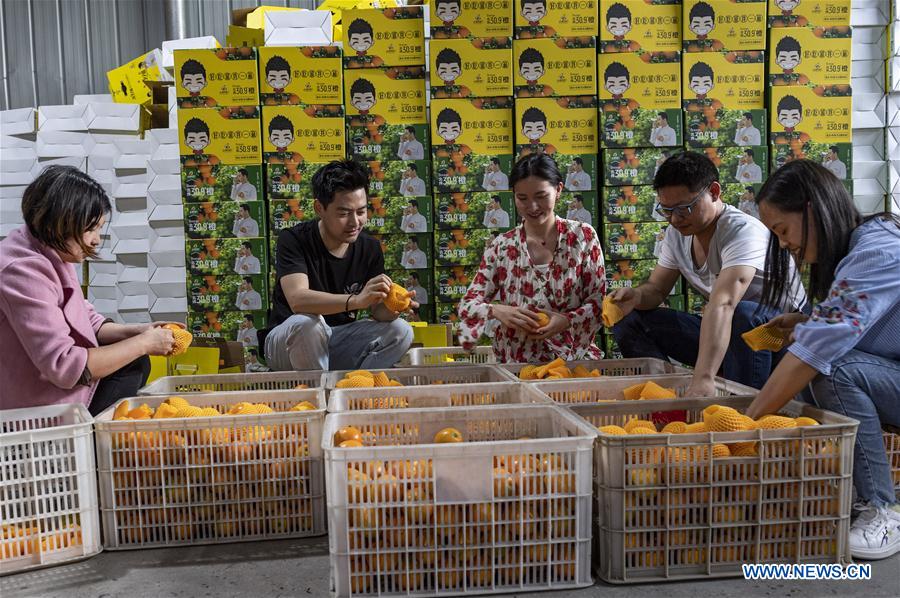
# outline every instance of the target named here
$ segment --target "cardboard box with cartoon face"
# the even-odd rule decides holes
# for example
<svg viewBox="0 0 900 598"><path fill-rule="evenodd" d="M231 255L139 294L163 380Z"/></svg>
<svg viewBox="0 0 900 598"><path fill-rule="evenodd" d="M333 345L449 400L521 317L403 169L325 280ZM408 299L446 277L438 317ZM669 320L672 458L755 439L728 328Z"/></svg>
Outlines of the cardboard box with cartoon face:
<svg viewBox="0 0 900 598"><path fill-rule="evenodd" d="M384 257L386 270L414 270L429 269L433 267L434 259L430 234L423 233L419 234L372 234L380 242Z"/></svg>
<svg viewBox="0 0 900 598"><path fill-rule="evenodd" d="M428 233L432 232L432 197L392 197L370 196L370 203L368 213L367 229L375 233L405 233L409 234Z"/></svg>
<svg viewBox="0 0 900 598"><path fill-rule="evenodd" d="M270 228L273 236L277 236L280 231L294 226L302 222L313 220L317 217L313 206L314 200L311 194L300 197L288 199L269 199L269 206Z"/></svg>
<svg viewBox="0 0 900 598"><path fill-rule="evenodd" d="M234 106L234 107L178 109L179 150L183 167L191 167L199 165L216 165L220 164L257 166L262 162L260 131L260 111L258 106Z"/></svg>
<svg viewBox="0 0 900 598"><path fill-rule="evenodd" d="M241 342L246 349L253 349L259 351L258 339L255 333L259 330L265 329L267 325L267 311L234 311L198 310L190 309L188 313L187 328L195 338L206 339L220 339Z"/></svg>
<svg viewBox="0 0 900 598"><path fill-rule="evenodd" d="M847 27L825 29L821 27L795 27L769 29L770 50L769 61L769 85L800 85L849 85L851 72L851 29Z"/></svg>
<svg viewBox="0 0 900 598"><path fill-rule="evenodd" d="M593 96L555 98L524 98L516 100L515 118L516 130L516 153L519 157L533 153L545 153L555 160L565 180L564 189L572 192L589 191L598 189L596 160L598 152L597 129L597 99Z"/></svg>
<svg viewBox="0 0 900 598"><path fill-rule="evenodd" d="M230 239L214 239L186 240L186 254L187 266L190 276L199 275L238 275L242 276L263 274L268 271L266 238Z"/></svg>
<svg viewBox="0 0 900 598"><path fill-rule="evenodd" d="M479 268L479 264L464 266L459 265L435 268L434 275L436 301L440 303L456 303L464 297Z"/></svg>
<svg viewBox="0 0 900 598"><path fill-rule="evenodd" d="M556 39L517 39L513 41L513 78L514 94L518 97L533 97L595 95L597 91L596 82L596 51L594 38L558 38Z"/></svg>
<svg viewBox="0 0 900 598"><path fill-rule="evenodd" d="M263 158L267 165L304 162L323 163L342 159L346 156L345 137L345 124L343 107L339 105L310 105L308 106L263 106L262 113Z"/></svg>
<svg viewBox="0 0 900 598"><path fill-rule="evenodd" d="M635 222L627 223L605 224L605 240L604 253L607 260L641 260L658 258L661 250L661 244L668 224L664 222Z"/></svg>
<svg viewBox="0 0 900 598"><path fill-rule="evenodd" d="M460 265L466 266L480 264L485 249L501 231L489 229L454 229L450 230L439 230L434 232L435 244L435 265L442 267Z"/></svg>
<svg viewBox="0 0 900 598"><path fill-rule="evenodd" d="M598 225L598 199L599 193L596 191L563 191L557 199L554 210L557 216L590 225L596 228Z"/></svg>
<svg viewBox="0 0 900 598"><path fill-rule="evenodd" d="M513 5L515 36L520 39L583 36L597 36L598 32L597 14L598 14L597 0L585 0L577 2L562 0L515 0Z"/></svg>
<svg viewBox="0 0 900 598"><path fill-rule="evenodd" d="M393 160L428 160L430 148L426 114L425 67L417 66L348 70L344 72L345 105L349 155L355 159L388 161Z"/></svg>
<svg viewBox="0 0 900 598"><path fill-rule="evenodd" d="M652 185L603 187L603 207L604 221L608 223L625 222L645 222L664 221L663 217L655 212L657 200L657 195Z"/></svg>
<svg viewBox="0 0 900 598"><path fill-rule="evenodd" d="M646 51L651 52L669 52L681 50L681 10L680 1L662 0L600 0L600 18L599 35L601 52L606 53Z"/></svg>
<svg viewBox="0 0 900 598"><path fill-rule="evenodd" d="M265 205L263 201L231 201L184 203L185 233L188 238L249 238L266 236L267 215L265 211Z"/></svg>
<svg viewBox="0 0 900 598"><path fill-rule="evenodd" d="M429 0L431 40L479 38L493 36L508 37L513 36L513 0L446 0Z"/></svg>
<svg viewBox="0 0 900 598"><path fill-rule="evenodd" d="M478 38L476 39L459 39L431 40L430 45L430 85L432 98L456 98L502 96L512 95L512 38Z"/></svg>
<svg viewBox="0 0 900 598"><path fill-rule="evenodd" d="M598 54L598 81L600 105L600 118L601 146L606 147L677 147L682 145L681 74L681 58L679 52L635 53Z"/></svg>
<svg viewBox="0 0 900 598"><path fill-rule="evenodd" d="M655 174L661 164L671 155L681 150L675 149L647 148L643 149L631 148L609 149L602 151L603 184L607 186L636 185L652 185Z"/></svg>
<svg viewBox="0 0 900 598"><path fill-rule="evenodd" d="M428 197L429 203L432 187L431 162L427 160L409 161L381 161L375 160L364 163L369 167L369 185L368 192L370 197L403 198Z"/></svg>
<svg viewBox="0 0 900 598"><path fill-rule="evenodd" d="M181 182L183 199L186 204L198 202L225 202L230 201L243 202L263 201L263 177L260 165L231 165L220 163L212 164L208 162L203 164L192 163L192 158L182 157Z"/></svg>
<svg viewBox="0 0 900 598"><path fill-rule="evenodd" d="M849 27L850 23L852 0L768 0L768 23L770 28L787 28L811 26L816 27Z"/></svg>
<svg viewBox="0 0 900 598"><path fill-rule="evenodd" d="M259 93L257 77L257 62L256 49L250 47L231 48L175 50L174 55L175 63L174 67L177 104L179 108L196 108L222 106L250 106L259 104Z"/></svg>
<svg viewBox="0 0 900 598"><path fill-rule="evenodd" d="M762 51L718 52L686 53L682 55L682 105L685 112L685 143L692 147L746 146L766 145L766 117L764 96L765 84L765 57Z"/></svg>
<svg viewBox="0 0 900 598"><path fill-rule="evenodd" d="M507 96L490 98L433 100L430 107L433 163L433 188L435 193L499 191L508 189L508 177L513 161L513 99Z"/></svg>
<svg viewBox="0 0 900 598"><path fill-rule="evenodd" d="M766 17L767 11L766 0L682 0L682 45L685 52L703 52L764 50L766 46Z"/></svg>
<svg viewBox="0 0 900 598"><path fill-rule="evenodd" d="M755 201L757 195L762 184L750 184L726 183L721 185L721 189L720 198L723 203L737 208L743 212L753 216L759 218L758 208Z"/></svg>
<svg viewBox="0 0 900 598"><path fill-rule="evenodd" d="M339 105L343 102L342 71L342 55L341 48L337 46L309 46L305 47L258 47L259 59L259 75L260 103L265 106L280 105Z"/></svg>
<svg viewBox="0 0 900 598"><path fill-rule="evenodd" d="M457 229L472 229L481 228L501 230L507 230L516 225L516 212L512 193L507 191L499 192L458 193L434 195L435 215L435 227L442 230Z"/></svg>
<svg viewBox="0 0 900 598"><path fill-rule="evenodd" d="M702 152L709 158L718 169L720 183L755 184L763 183L768 177L768 148L764 146L756 146L748 147L725 147L703 148Z"/></svg>
<svg viewBox="0 0 900 598"><path fill-rule="evenodd" d="M342 10L343 43L345 52L344 59L344 67L348 69L425 65L424 7L420 6L377 9Z"/></svg>
<svg viewBox="0 0 900 598"><path fill-rule="evenodd" d="M434 269L428 269L410 270L402 269L397 270L387 270L386 273L394 283L402 286L409 291L416 290L416 295L414 300L423 305L429 305L435 303L435 298L433 290L433 283Z"/></svg>
<svg viewBox="0 0 900 598"><path fill-rule="evenodd" d="M607 291L620 288L634 288L647 281L658 262L654 259L642 260L625 260L606 261L605 266L607 281ZM679 277L676 283L670 291L669 296L683 293L682 278Z"/></svg>
<svg viewBox="0 0 900 598"><path fill-rule="evenodd" d="M187 289L189 309L200 311L263 311L267 310L269 303L266 274L240 276L231 274L222 276L206 275L192 275L187 278Z"/></svg>

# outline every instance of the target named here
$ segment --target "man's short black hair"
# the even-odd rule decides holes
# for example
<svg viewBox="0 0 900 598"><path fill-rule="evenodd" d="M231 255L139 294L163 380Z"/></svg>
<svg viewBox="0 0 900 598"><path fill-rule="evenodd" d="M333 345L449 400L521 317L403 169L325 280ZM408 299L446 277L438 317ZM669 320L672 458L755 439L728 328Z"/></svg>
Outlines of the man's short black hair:
<svg viewBox="0 0 900 598"><path fill-rule="evenodd" d="M581 166L583 166L583 161L581 157L575 156L577 157L574 157L572 162Z"/></svg>
<svg viewBox="0 0 900 598"><path fill-rule="evenodd" d="M367 189L369 184L369 176L368 169L355 160L347 159L339 161L333 161L319 168L313 176L311 181L313 197L321 203L323 207L327 207L334 199L335 194L341 192L351 192L360 189Z"/></svg>
<svg viewBox="0 0 900 598"><path fill-rule="evenodd" d="M618 2L611 5L608 9L606 13L606 17L607 21L612 18L628 18L630 22L632 16L630 10L626 6Z"/></svg>
<svg viewBox="0 0 900 598"><path fill-rule="evenodd" d="M200 74L204 76L204 79L207 75L206 70L203 64L194 59L190 59L183 63L180 72L181 78L183 79L185 75L193 75Z"/></svg>
<svg viewBox="0 0 900 598"><path fill-rule="evenodd" d="M408 205L414 207L418 210L419 209L419 205L417 200L413 199L409 199L411 200L408 200Z"/></svg>
<svg viewBox="0 0 900 598"><path fill-rule="evenodd" d="M275 55L266 62L265 69L265 73L268 74L273 71L287 71L289 74L291 70L290 64L281 56Z"/></svg>
<svg viewBox="0 0 900 598"><path fill-rule="evenodd" d="M252 249L252 245L250 242L246 241L245 241L241 243L242 246L247 249Z"/></svg>
<svg viewBox="0 0 900 598"><path fill-rule="evenodd" d="M491 199L492 202L500 203L501 201L501 199L499 195L491 195L490 199Z"/></svg>
<svg viewBox="0 0 900 598"><path fill-rule="evenodd" d="M254 357L257 357L258 355L257 349L249 348L248 347L247 352Z"/></svg>
<svg viewBox="0 0 900 598"><path fill-rule="evenodd" d="M244 276L243 279L244 282L251 285L252 286L253 279L249 276Z"/></svg>
<svg viewBox="0 0 900 598"><path fill-rule="evenodd" d="M519 57L518 61L520 69L524 64L533 63L539 63L543 67L545 63L543 55L535 48L526 48Z"/></svg>
<svg viewBox="0 0 900 598"><path fill-rule="evenodd" d="M244 318L245 320L250 322L250 323L255 325L254 318L255 317L251 314L245 314Z"/></svg>
<svg viewBox="0 0 900 598"><path fill-rule="evenodd" d="M368 80L363 78L360 78L353 82L351 86L350 91L351 96L358 94L366 93L370 93L374 96L376 92L374 85Z"/></svg>
<svg viewBox="0 0 900 598"><path fill-rule="evenodd" d="M776 56L781 52L794 52L801 53L801 47L799 43L795 38L788 36L781 38L776 45L775 52Z"/></svg>
<svg viewBox="0 0 900 598"><path fill-rule="evenodd" d="M247 203L241 203L239 207L244 210L245 210L249 212L250 208L249 204Z"/></svg>
<svg viewBox="0 0 900 598"><path fill-rule="evenodd" d="M794 96L790 95L786 95L779 100L777 107L776 112L779 113L783 110L795 110L802 111L802 105L800 101Z"/></svg>
<svg viewBox="0 0 900 598"><path fill-rule="evenodd" d="M415 243L418 248L418 239L414 236L410 236L408 239L408 241Z"/></svg>
<svg viewBox="0 0 900 598"><path fill-rule="evenodd" d="M491 157L490 159L491 163L492 163L498 166L501 164L499 158L495 157Z"/></svg>
<svg viewBox="0 0 900 598"><path fill-rule="evenodd" d="M745 155L747 155L751 157L751 158L755 158L754 151L751 149L745 149L744 151Z"/></svg>
<svg viewBox="0 0 900 598"><path fill-rule="evenodd" d="M714 78L714 73L711 67L707 63L701 62L697 62L689 68L689 72L688 81L689 81L695 77L707 77Z"/></svg>
<svg viewBox="0 0 900 598"><path fill-rule="evenodd" d="M543 111L535 107L531 107L526 109L522 116L522 121L523 125L527 122L542 122L546 127L547 123L547 118Z"/></svg>
<svg viewBox="0 0 900 598"><path fill-rule="evenodd" d="M206 122L198 118L194 117L194 118L189 119L185 125L184 130L185 137L191 133L205 133L209 138L210 130Z"/></svg>
<svg viewBox="0 0 900 598"><path fill-rule="evenodd" d="M415 127L411 125L407 125L405 128L406 131L414 135L415 135Z"/></svg>
<svg viewBox="0 0 900 598"><path fill-rule="evenodd" d="M753 116L751 112L744 112L743 115L743 117L747 119L752 121Z"/></svg>
<svg viewBox="0 0 900 598"><path fill-rule="evenodd" d="M745 190L751 193L755 194L755 188L751 185L749 185L745 187Z"/></svg>
<svg viewBox="0 0 900 598"><path fill-rule="evenodd" d="M246 177L249 176L249 173L247 169L245 168L240 168L236 171L240 174Z"/></svg>
<svg viewBox="0 0 900 598"><path fill-rule="evenodd" d="M454 50L450 48L443 48L438 54L436 60L436 65L445 64L454 64L461 65L462 61L460 55Z"/></svg>
<svg viewBox="0 0 900 598"><path fill-rule="evenodd" d="M447 4L448 5L455 5L460 6L460 0L436 0L435 4L435 8L439 7L439 6Z"/></svg>
<svg viewBox="0 0 900 598"><path fill-rule="evenodd" d="M406 166L408 167L407 168L412 170L417 173L418 172L418 168L415 162L409 162Z"/></svg>
<svg viewBox="0 0 900 598"><path fill-rule="evenodd" d="M719 181L719 174L717 168L707 156L698 152L686 151L672 155L661 164L654 178L653 185L654 190L658 192L661 188L682 186L687 187L692 193L696 193L712 184Z"/></svg>
<svg viewBox="0 0 900 598"><path fill-rule="evenodd" d="M689 21L695 18L700 17L715 17L715 12L711 5L710 5L705 2L699 2L691 8L689 15Z"/></svg>
<svg viewBox="0 0 900 598"><path fill-rule="evenodd" d="M619 62L612 62L604 69L604 80L613 77L617 78L622 77L630 78L630 74L626 66Z"/></svg>
<svg viewBox="0 0 900 598"><path fill-rule="evenodd" d="M829 147L829 150L835 153L838 153L839 149L837 145L833 145Z"/></svg>
<svg viewBox="0 0 900 598"><path fill-rule="evenodd" d="M462 127L462 119L458 112L450 108L444 108L439 112L436 120L438 125L455 123Z"/></svg>
<svg viewBox="0 0 900 598"><path fill-rule="evenodd" d="M658 116L668 122L668 117L666 112L660 112L659 111Z"/></svg>
<svg viewBox="0 0 900 598"><path fill-rule="evenodd" d="M270 122L268 128L269 134L271 135L273 131L280 130L289 130L293 135L294 128L292 122L286 117L282 115L275 115Z"/></svg>
<svg viewBox="0 0 900 598"><path fill-rule="evenodd" d="M349 26L347 30L348 36L356 34L367 34L374 37L373 29L370 23L362 19L355 19Z"/></svg>

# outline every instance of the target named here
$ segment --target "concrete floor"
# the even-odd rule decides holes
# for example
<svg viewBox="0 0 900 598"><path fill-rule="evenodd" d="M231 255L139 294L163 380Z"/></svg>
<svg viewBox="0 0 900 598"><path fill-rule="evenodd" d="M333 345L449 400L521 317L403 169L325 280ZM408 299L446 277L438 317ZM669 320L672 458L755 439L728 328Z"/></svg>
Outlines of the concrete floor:
<svg viewBox="0 0 900 598"><path fill-rule="evenodd" d="M52 598L162 597L187 598L245 596L256 598L290 596L329 596L329 563L327 537L307 539L105 553L78 563L0 578L0 597L5 598L31 597ZM900 594L900 553L890 559L873 563L873 579L866 582L750 582L738 578L630 586L612 586L602 583L576 591L544 592L533 596L586 598L616 595L631 597L697 598L704 595L716 598L857 596L869 598L897 598Z"/></svg>

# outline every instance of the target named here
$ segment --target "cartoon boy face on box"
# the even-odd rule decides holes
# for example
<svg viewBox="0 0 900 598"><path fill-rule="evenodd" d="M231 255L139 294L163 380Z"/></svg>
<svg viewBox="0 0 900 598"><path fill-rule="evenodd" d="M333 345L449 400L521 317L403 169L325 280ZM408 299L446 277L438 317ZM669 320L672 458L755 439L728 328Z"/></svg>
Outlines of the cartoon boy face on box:
<svg viewBox="0 0 900 598"><path fill-rule="evenodd" d="M543 55L537 50L533 48L527 48L518 58L520 75L526 80L528 85L535 85L545 72L545 61Z"/></svg>
<svg viewBox="0 0 900 598"><path fill-rule="evenodd" d="M291 83L291 69L290 65L283 57L276 55L269 59L265 66L265 74L267 84L272 87L275 93L282 93L287 86Z"/></svg>
<svg viewBox="0 0 900 598"><path fill-rule="evenodd" d="M547 132L547 117L539 108L531 107L524 111L522 118L522 133L528 139L531 144L539 144L541 139Z"/></svg>
<svg viewBox="0 0 900 598"><path fill-rule="evenodd" d="M624 5L620 3L614 3L607 9L606 16L606 25L607 31L614 36L614 40L622 41L632 28L631 20L632 16L630 10Z"/></svg>
<svg viewBox="0 0 900 598"><path fill-rule="evenodd" d="M206 70L202 63L193 59L189 59L182 65L180 73L182 81L182 87L190 92L191 97L197 97L207 85L207 75Z"/></svg>
<svg viewBox="0 0 900 598"><path fill-rule="evenodd" d="M355 19L349 26L347 31L348 35L348 43L358 56L364 56L367 52L374 44L374 32L371 24L362 19Z"/></svg>
<svg viewBox="0 0 900 598"><path fill-rule="evenodd" d="M535 26L539 25L542 18L546 16L547 12L546 4L546 0L520 0L521 14L528 22L529 26Z"/></svg>
<svg viewBox="0 0 900 598"><path fill-rule="evenodd" d="M689 14L689 19L688 28L701 40L705 40L715 27L715 12L712 6L704 2L699 2L692 7Z"/></svg>
<svg viewBox="0 0 900 598"><path fill-rule="evenodd" d="M210 129L206 122L197 118L191 118L185 125L184 131L185 139L185 144L192 149L195 155L199 155L203 153L206 148L210 143Z"/></svg>
<svg viewBox="0 0 900 598"><path fill-rule="evenodd" d="M462 61L460 55L454 50L450 48L444 48L438 54L436 62L437 67L436 72L439 78L447 85L453 85L456 79L460 77L462 73L461 65Z"/></svg>
<svg viewBox="0 0 900 598"><path fill-rule="evenodd" d="M696 94L698 99L705 99L707 95L714 87L714 73L711 67L707 64L703 62L698 62L691 67L689 73L689 88Z"/></svg>
<svg viewBox="0 0 900 598"><path fill-rule="evenodd" d="M780 39L775 48L775 61L783 70L785 74L792 74L794 69L801 63L801 47L798 41L792 37L788 36Z"/></svg>
<svg viewBox="0 0 900 598"><path fill-rule="evenodd" d="M461 5L459 0L436 0L435 7L435 16L442 22L444 26L451 26L461 13Z"/></svg>
<svg viewBox="0 0 900 598"><path fill-rule="evenodd" d="M616 99L621 99L630 87L630 74L627 68L622 63L614 62L608 65L604 72L604 88Z"/></svg>
<svg viewBox="0 0 900 598"><path fill-rule="evenodd" d="M270 142L275 146L278 152L286 152L288 148L294 140L294 127L291 121L286 117L282 115L276 115L270 122L268 126L268 133Z"/></svg>
<svg viewBox="0 0 900 598"><path fill-rule="evenodd" d="M777 120L784 128L786 133L792 133L802 120L802 105L798 99L791 95L786 95L779 100L776 110L777 114Z"/></svg>
<svg viewBox="0 0 900 598"><path fill-rule="evenodd" d="M462 132L462 120L460 114L451 108L445 108L437 115L437 132L446 144L453 144Z"/></svg>
<svg viewBox="0 0 900 598"><path fill-rule="evenodd" d="M374 85L367 79L360 78L353 82L350 92L351 100L351 105L357 109L361 114L366 115L374 106L376 102L376 91Z"/></svg>

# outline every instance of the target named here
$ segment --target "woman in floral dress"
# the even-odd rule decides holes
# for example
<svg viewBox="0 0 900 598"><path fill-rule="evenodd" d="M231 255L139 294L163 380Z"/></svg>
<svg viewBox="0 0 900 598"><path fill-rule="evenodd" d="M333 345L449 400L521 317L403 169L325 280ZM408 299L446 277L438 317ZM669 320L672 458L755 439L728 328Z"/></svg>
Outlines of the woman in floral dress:
<svg viewBox="0 0 900 598"><path fill-rule="evenodd" d="M553 159L544 153L523 156L516 164L509 178L522 223L514 229L497 237L485 251L479 270L458 308L461 323L460 342L464 348L472 349L491 319L499 322L493 333L493 349L498 362L547 362L559 356L567 360L602 358L602 353L593 341L601 325L601 306L606 284L603 257L597 232L590 225L557 217L553 209L563 188L563 179ZM541 327L538 312L548 315L550 321Z"/></svg>

